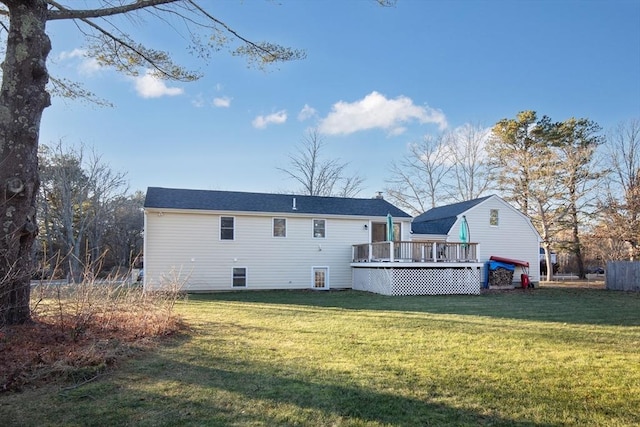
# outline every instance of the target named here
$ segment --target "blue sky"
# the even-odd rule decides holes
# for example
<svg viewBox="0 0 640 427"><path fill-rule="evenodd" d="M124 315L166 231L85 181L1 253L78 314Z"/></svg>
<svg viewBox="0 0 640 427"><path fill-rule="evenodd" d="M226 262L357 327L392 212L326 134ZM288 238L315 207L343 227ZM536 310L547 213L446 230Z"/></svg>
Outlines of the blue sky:
<svg viewBox="0 0 640 427"><path fill-rule="evenodd" d="M53 144L62 139L66 145L84 144L95 149L114 170L127 173L131 190L145 190L149 186L265 192L293 191L299 187L280 171L312 126L319 129L326 143L325 156L349 163L349 172L365 178L362 198L384 189L390 161L402 159L408 144L444 130L452 130L467 123L490 127L502 118L513 118L519 111L531 109L558 121L581 116L597 121L606 131L623 120L640 117L640 2L636 0L567 1L431 0L399 0L395 7L383 8L368 0L201 1L210 12L250 40L265 40L305 50L308 58L261 71L247 67L246 61L220 50L207 65L188 55L180 39L154 20L137 21L130 34L152 47L174 53L177 62L203 73L201 80L191 83L160 82L147 77L133 79L97 66L82 55L84 47L79 31L69 22L49 22L48 27L53 46L48 65L53 75L83 82L85 88L114 104L112 108L56 98L43 115L40 143Z"/></svg>

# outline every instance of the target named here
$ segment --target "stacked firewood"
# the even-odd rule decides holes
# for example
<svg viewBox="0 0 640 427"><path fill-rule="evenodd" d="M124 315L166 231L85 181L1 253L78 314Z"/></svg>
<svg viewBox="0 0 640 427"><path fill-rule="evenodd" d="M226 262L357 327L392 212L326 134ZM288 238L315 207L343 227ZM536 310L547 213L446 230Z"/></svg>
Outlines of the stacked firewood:
<svg viewBox="0 0 640 427"><path fill-rule="evenodd" d="M513 271L500 267L489 272L489 286L511 286L513 279Z"/></svg>

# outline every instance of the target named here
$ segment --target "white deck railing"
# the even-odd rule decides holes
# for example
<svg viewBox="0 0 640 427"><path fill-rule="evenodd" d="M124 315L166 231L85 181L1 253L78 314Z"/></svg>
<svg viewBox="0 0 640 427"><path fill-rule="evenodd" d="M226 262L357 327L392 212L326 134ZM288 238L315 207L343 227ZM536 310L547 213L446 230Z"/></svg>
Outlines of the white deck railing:
<svg viewBox="0 0 640 427"><path fill-rule="evenodd" d="M372 243L353 245L353 262L407 262L411 263L416 262L477 262L477 243L467 243L432 241L419 241L413 242L401 241L387 242Z"/></svg>

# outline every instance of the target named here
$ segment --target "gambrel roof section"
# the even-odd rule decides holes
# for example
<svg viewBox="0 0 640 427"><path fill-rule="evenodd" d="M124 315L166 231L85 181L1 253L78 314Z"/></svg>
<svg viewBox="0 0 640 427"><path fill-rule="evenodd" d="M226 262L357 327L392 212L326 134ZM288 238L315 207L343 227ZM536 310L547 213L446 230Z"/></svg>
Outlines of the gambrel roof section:
<svg viewBox="0 0 640 427"><path fill-rule="evenodd" d="M411 218L411 216L380 197L371 199L309 196L299 195L239 192L208 190L175 189L156 187L148 187L144 207L156 209L197 210L235 212L274 213L353 216L380 217L390 214L395 218Z"/></svg>
<svg viewBox="0 0 640 427"><path fill-rule="evenodd" d="M437 235L447 235L460 215L477 205L494 196L484 197L457 203L439 207L433 208L414 218L411 228L412 233L416 234Z"/></svg>

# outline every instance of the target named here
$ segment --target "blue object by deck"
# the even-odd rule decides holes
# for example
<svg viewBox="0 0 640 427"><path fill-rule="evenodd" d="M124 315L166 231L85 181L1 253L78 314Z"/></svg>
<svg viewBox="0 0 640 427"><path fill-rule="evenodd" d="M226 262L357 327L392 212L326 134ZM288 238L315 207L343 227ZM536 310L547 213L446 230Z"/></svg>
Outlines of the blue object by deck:
<svg viewBox="0 0 640 427"><path fill-rule="evenodd" d="M493 271L498 269L499 268L503 268L510 271L514 271L515 269L515 265L496 261L488 261L489 266L489 270Z"/></svg>
<svg viewBox="0 0 640 427"><path fill-rule="evenodd" d="M488 289L489 287L489 272L497 270L499 268L503 268L510 271L515 271L515 265L501 262L497 261L485 261L483 288Z"/></svg>

